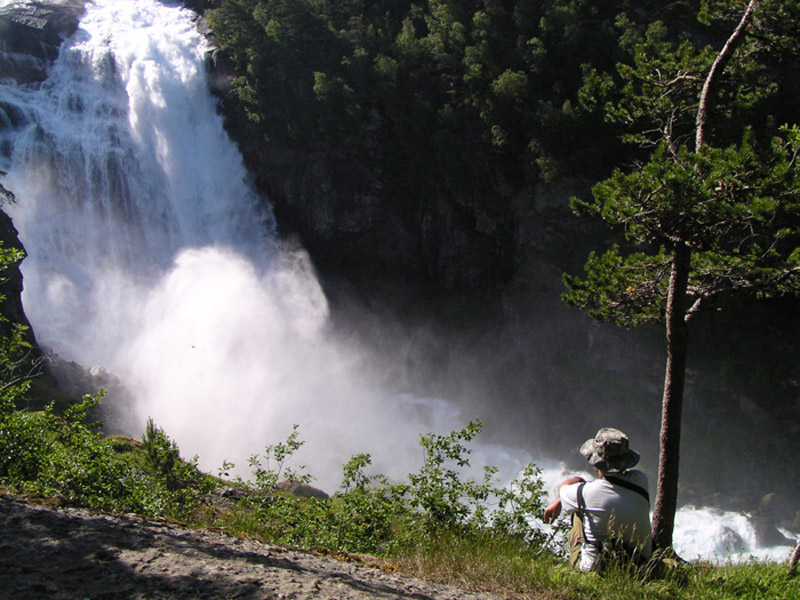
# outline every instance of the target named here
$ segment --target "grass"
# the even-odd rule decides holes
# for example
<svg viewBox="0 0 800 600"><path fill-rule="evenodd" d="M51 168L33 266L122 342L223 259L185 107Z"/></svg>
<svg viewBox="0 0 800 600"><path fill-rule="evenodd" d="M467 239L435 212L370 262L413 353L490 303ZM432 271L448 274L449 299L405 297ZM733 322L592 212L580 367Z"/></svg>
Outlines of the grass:
<svg viewBox="0 0 800 600"><path fill-rule="evenodd" d="M513 548L487 540L463 544L457 539L443 540L439 547L395 559L402 572L437 582L454 585L467 590L489 592L506 599L559 600L791 600L800 598L800 577L788 573L786 564L751 562L735 565L717 566L706 563L686 564L662 579L643 582L626 571L610 572L602 576L578 572L551 553L528 559Z"/></svg>
<svg viewBox="0 0 800 600"><path fill-rule="evenodd" d="M260 467L255 482L223 480L198 471L195 461L181 460L176 444L151 422L142 441L121 437L102 438L96 426L83 424L87 410L100 399L87 398L83 405L57 416L51 409L33 413L13 409L7 404L0 413L0 485L13 491L57 498L64 502L105 510L163 517L189 525L299 548L474 591L487 592L512 600L707 600L800 600L800 575L789 573L786 564L749 562L744 564L717 566L702 562L677 564L661 578L645 581L625 569L611 569L602 576L577 572L539 535L525 529L519 517L541 513L541 486L532 480L510 496L499 496L512 518L498 520L477 509L485 500L500 492L486 483L461 482L442 457L466 460L467 446L478 427L425 439L426 461L419 473L409 475L409 483L390 486L382 479L363 474L370 457L360 454L344 467L343 489L329 499L300 498L276 491L274 485L292 451L302 444L294 433L285 443L268 446L268 458L278 458L278 471ZM228 498L218 493L222 488L234 491Z"/></svg>

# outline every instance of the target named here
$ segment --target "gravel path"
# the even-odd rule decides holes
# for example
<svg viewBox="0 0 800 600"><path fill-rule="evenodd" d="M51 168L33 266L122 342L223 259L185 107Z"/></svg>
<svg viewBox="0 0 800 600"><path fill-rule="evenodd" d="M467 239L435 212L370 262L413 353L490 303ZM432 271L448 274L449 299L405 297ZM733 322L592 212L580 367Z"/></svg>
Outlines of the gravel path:
<svg viewBox="0 0 800 600"><path fill-rule="evenodd" d="M0 598L11 600L44 599L52 600L155 599L261 599L328 600L365 599L438 600L494 600L489 594L475 594L328 557L313 555L219 533L184 528L170 523L128 515L110 515L79 509L42 504L0 494Z"/></svg>

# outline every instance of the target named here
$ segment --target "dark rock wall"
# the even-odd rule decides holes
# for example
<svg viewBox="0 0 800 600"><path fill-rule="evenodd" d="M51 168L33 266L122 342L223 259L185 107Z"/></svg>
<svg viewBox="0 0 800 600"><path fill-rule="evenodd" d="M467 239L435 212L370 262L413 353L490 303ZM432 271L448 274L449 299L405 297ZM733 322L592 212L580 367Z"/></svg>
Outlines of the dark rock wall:
<svg viewBox="0 0 800 600"><path fill-rule="evenodd" d="M77 29L80 17L84 11L85 0L44 0L46 1L8 4L0 8L0 80L12 79L21 84L39 82L46 78L46 68L58 54L58 48L63 40Z"/></svg>
<svg viewBox="0 0 800 600"><path fill-rule="evenodd" d="M22 275L18 266L13 266L4 274L5 280L0 287L0 293L5 297L0 303L0 312L13 323L29 325L25 315L21 299L23 284ZM3 248L16 248L24 250L12 221L4 212L0 211L0 242Z"/></svg>
<svg viewBox="0 0 800 600"><path fill-rule="evenodd" d="M255 181L271 202L283 233L298 235L323 270L355 277L372 277L378 273L420 285L432 284L449 292L479 294L509 280L515 265L514 214L492 214L468 198L424 197L402 180L385 176L380 170L364 164L337 150L305 152L251 138L230 90L216 88L221 96L229 130L240 146ZM230 81L224 74L212 69L212 82Z"/></svg>

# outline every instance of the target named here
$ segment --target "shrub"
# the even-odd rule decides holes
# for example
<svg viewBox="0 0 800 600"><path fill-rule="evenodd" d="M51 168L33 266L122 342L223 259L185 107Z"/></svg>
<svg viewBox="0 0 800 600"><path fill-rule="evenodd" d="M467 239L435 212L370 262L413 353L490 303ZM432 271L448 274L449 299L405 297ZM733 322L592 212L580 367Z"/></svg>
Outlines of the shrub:
<svg viewBox="0 0 800 600"><path fill-rule="evenodd" d="M533 464L526 467L517 479L505 488L498 488L495 483L497 468L485 467L483 480L479 482L462 478L460 470L469 466L469 450L467 446L481 430L482 422L471 422L465 428L443 435L431 433L420 437L420 443L424 450L424 461L418 472L409 475L407 482L389 484L384 475L367 475L366 470L371 464L370 454L356 454L344 465L341 489L331 499L299 498L277 492L276 485L282 474L294 480L309 481L310 476L286 467L293 455L302 445L296 425L285 442L267 446L265 451L266 467L257 455L249 460L255 480L249 484L260 493L245 495L239 502L238 509L247 511L260 523L266 536L274 542L306 547L323 546L329 550L391 555L422 546L433 546L446 531L463 536L512 536L528 548L540 545L544 536L528 522L532 515L542 511L540 473ZM228 471L234 466L227 462L220 471Z"/></svg>

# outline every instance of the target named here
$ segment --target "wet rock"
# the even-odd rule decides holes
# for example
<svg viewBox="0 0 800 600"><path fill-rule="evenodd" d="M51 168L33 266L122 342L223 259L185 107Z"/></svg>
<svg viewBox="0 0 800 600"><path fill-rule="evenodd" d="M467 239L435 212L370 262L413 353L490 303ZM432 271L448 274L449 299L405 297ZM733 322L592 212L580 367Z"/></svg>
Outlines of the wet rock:
<svg viewBox="0 0 800 600"><path fill-rule="evenodd" d="M240 488L233 486L223 486L216 489L205 499L207 503L220 508L230 508L232 507L242 500L251 495Z"/></svg>
<svg viewBox="0 0 800 600"><path fill-rule="evenodd" d="M329 495L323 491L310 485L300 482L287 480L277 484L278 489L282 491L298 497L309 498L328 499Z"/></svg>
<svg viewBox="0 0 800 600"><path fill-rule="evenodd" d="M775 526L800 532L800 529L797 517L796 507L793 501L785 495L773 492L764 495L759 504L756 514L763 516L775 525Z"/></svg>
<svg viewBox="0 0 800 600"><path fill-rule="evenodd" d="M753 514L749 520L754 529L757 543L761 547L786 546L793 546L795 541L786 537L783 533L780 532L772 519L764 515L758 514Z"/></svg>
<svg viewBox="0 0 800 600"><path fill-rule="evenodd" d="M19 83L30 83L43 81L46 77L46 67L58 56L58 49L63 41L75 32L78 26L80 17L84 11L84 0L15 1L0 7L0 80L13 80Z"/></svg>
<svg viewBox="0 0 800 600"><path fill-rule="evenodd" d="M727 552L732 553L743 552L746 548L743 538L735 531L725 526L722 530L720 538L722 546L726 549Z"/></svg>

